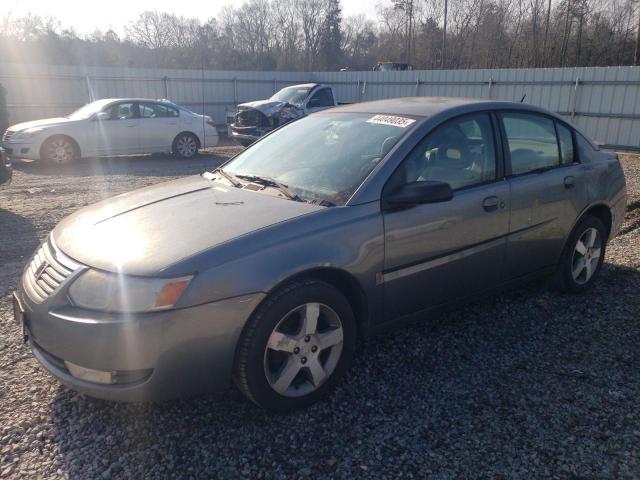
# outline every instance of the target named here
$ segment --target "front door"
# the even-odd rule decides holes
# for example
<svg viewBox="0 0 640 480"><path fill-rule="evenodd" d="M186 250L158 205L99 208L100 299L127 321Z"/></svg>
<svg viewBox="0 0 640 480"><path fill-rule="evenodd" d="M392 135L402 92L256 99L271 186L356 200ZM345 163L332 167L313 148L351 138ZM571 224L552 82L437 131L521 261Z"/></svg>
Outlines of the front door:
<svg viewBox="0 0 640 480"><path fill-rule="evenodd" d="M306 104L305 113L309 114L335 106L335 102L333 96L332 90L328 88L321 88L314 93L309 99Z"/></svg>
<svg viewBox="0 0 640 480"><path fill-rule="evenodd" d="M140 149L139 138L139 121L138 106L136 102L124 101L108 106L105 111L110 115L105 119L94 121L94 135L97 153L99 155L105 155L128 154L138 153Z"/></svg>
<svg viewBox="0 0 640 480"><path fill-rule="evenodd" d="M447 202L418 205L411 208L384 211L385 245L385 269L382 276L384 287L385 315L387 320L446 303L454 299L468 296L495 285L501 281L506 241L509 225L509 186L500 172L492 119L488 113L477 113L456 118L441 125L426 136L405 160L388 183L389 187L417 181L441 181L449 183L455 192L453 198Z"/></svg>

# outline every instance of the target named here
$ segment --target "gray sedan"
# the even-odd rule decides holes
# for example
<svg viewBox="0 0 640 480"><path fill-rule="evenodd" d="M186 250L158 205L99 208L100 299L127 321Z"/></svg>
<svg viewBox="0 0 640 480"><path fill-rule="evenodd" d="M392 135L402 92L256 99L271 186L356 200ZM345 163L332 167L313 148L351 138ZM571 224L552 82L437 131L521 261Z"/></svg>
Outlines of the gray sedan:
<svg viewBox="0 0 640 480"><path fill-rule="evenodd" d="M492 290L536 277L552 276L556 286L570 292L581 292L593 284L603 263L607 241L615 235L624 217L626 198L624 175L615 153L604 151L563 119L543 109L521 104L445 98L405 98L349 105L314 114L276 130L214 171L130 192L80 210L61 222L29 261L14 298L15 314L38 361L65 384L88 395L117 400L156 400L223 389L232 381L253 402L272 411L286 411L308 405L327 395L345 373L353 359L356 340L442 308L481 296Z"/></svg>

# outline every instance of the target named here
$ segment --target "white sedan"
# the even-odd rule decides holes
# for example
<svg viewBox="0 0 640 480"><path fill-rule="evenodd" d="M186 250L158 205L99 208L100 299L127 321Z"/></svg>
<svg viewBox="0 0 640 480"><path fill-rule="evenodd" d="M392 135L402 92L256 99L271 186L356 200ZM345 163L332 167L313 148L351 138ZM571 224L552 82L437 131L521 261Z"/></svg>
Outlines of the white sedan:
<svg viewBox="0 0 640 480"><path fill-rule="evenodd" d="M68 116L27 122L11 126L3 136L3 145L10 157L45 161L54 164L66 164L82 157L89 157L151 153L171 153L182 158L190 158L196 155L199 149L218 145L218 135L215 125L210 117L197 114L185 108L165 100L131 99L102 99L85 105Z"/></svg>

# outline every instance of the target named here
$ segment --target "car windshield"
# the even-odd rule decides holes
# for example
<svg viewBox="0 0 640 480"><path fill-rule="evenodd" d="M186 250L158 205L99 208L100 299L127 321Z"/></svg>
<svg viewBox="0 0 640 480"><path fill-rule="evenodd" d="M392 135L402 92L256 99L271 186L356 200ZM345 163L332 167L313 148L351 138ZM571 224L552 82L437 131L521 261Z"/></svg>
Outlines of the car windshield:
<svg viewBox="0 0 640 480"><path fill-rule="evenodd" d="M415 123L415 118L361 113L339 113L333 112L308 116L283 127L244 151L223 167L225 173L238 177L263 177L272 179L286 186L291 192L304 201L330 205L344 205L377 164Z"/></svg>
<svg viewBox="0 0 640 480"><path fill-rule="evenodd" d="M98 100L83 106L77 110L67 116L67 118L74 120L86 119L90 117L101 110L101 109L112 100Z"/></svg>
<svg viewBox="0 0 640 480"><path fill-rule="evenodd" d="M271 100L284 102L289 103L296 106L301 106L308 95L310 88L308 87L288 87L279 91L271 97Z"/></svg>

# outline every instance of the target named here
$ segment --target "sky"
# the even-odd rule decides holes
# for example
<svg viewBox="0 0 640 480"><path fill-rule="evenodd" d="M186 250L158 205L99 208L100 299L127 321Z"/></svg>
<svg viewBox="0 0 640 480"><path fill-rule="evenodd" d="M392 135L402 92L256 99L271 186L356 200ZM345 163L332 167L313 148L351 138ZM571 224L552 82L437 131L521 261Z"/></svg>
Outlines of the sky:
<svg viewBox="0 0 640 480"><path fill-rule="evenodd" d="M79 33L91 33L97 29L104 30L112 29L121 35L124 31L124 27L140 13L146 10L152 10L163 11L187 17L193 17L205 20L216 15L224 5L242 5L242 0L125 0L100 0L96 1L78 0L0 0L0 18L4 18L8 13L12 17L20 17L30 13L59 18L63 27L72 26ZM375 18L375 2L368 0L342 0L343 16L347 16L362 13L373 19Z"/></svg>

